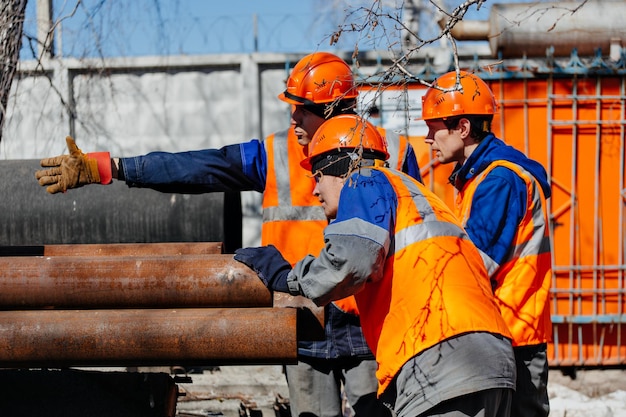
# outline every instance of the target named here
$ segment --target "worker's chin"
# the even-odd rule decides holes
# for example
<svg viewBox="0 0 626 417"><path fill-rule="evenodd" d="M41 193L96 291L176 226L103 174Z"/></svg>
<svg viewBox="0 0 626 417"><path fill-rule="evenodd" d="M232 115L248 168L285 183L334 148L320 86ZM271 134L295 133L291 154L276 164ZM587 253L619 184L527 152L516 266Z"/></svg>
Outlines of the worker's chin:
<svg viewBox="0 0 626 417"><path fill-rule="evenodd" d="M301 129L296 127L295 129L294 127L294 132L297 138L298 143L302 146L306 146L310 143L311 139L306 132Z"/></svg>
<svg viewBox="0 0 626 417"><path fill-rule="evenodd" d="M328 220L332 220L336 218L337 212L337 210L336 209L332 209L323 204L323 207L325 215Z"/></svg>

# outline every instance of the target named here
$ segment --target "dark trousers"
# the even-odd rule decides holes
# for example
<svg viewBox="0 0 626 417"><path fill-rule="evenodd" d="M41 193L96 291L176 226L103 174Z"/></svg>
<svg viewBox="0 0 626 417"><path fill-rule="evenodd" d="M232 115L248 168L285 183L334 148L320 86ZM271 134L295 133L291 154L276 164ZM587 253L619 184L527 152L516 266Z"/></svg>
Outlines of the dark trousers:
<svg viewBox="0 0 626 417"><path fill-rule="evenodd" d="M513 390L503 388L501 389L491 389L477 392L450 399L442 402L417 417L509 417L510 413Z"/></svg>
<svg viewBox="0 0 626 417"><path fill-rule="evenodd" d="M546 343L537 345L514 347L517 371L516 390L512 400L511 417L547 417L550 409L547 389L548 375L547 348Z"/></svg>

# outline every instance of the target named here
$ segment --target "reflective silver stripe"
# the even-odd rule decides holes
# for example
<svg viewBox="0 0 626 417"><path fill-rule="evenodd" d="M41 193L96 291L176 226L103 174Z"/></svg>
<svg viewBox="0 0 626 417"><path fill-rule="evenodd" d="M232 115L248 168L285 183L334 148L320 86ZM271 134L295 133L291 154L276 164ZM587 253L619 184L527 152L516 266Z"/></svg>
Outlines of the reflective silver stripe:
<svg viewBox="0 0 626 417"><path fill-rule="evenodd" d="M395 234L395 252L399 252L414 243L432 238L441 237L454 237L469 240L465 232L459 227L451 223L440 221L435 222L423 222L403 229Z"/></svg>
<svg viewBox="0 0 626 417"><path fill-rule="evenodd" d="M292 206L290 188L291 190L290 178L287 141L288 131L287 130L275 133L274 137L273 154L273 166L275 173L278 196L278 206Z"/></svg>
<svg viewBox="0 0 626 417"><path fill-rule="evenodd" d="M495 271L499 268L499 264L495 262L492 258L485 253L479 248L477 248L486 267L489 276L492 276Z"/></svg>
<svg viewBox="0 0 626 417"><path fill-rule="evenodd" d="M532 175L526 171L522 169L522 172L530 178L532 189L532 201L528 203L533 206L532 219L534 227L533 236L527 242L517 245L514 251L514 256L521 257L532 255L538 255L544 253L550 253L551 249L550 243L550 239L546 232L548 227L543 212L543 201L540 186Z"/></svg>
<svg viewBox="0 0 626 417"><path fill-rule="evenodd" d="M401 155L402 160L399 160L400 138L399 134L393 131L389 130L385 130L386 139L388 152L390 156L388 160L389 167L393 169L401 170L404 164L404 160L406 156L406 152Z"/></svg>
<svg viewBox="0 0 626 417"><path fill-rule="evenodd" d="M517 245L515 249L515 256L521 257L538 255L552 252L551 251L550 242L550 238L546 236L535 234L529 241L523 244Z"/></svg>
<svg viewBox="0 0 626 417"><path fill-rule="evenodd" d="M403 183L407 188L409 193L412 197L413 203L423 220L423 222L403 229L395 233L395 253L416 242L426 239L437 237L455 237L470 240L465 231L458 225L444 221L438 219L430 203L420 190L412 178L406 175L399 175Z"/></svg>
<svg viewBox="0 0 626 417"><path fill-rule="evenodd" d="M330 223L325 229L324 235L353 235L365 238L366 237L384 247L386 253L389 249L390 243L388 230L359 218L351 218L344 221Z"/></svg>
<svg viewBox="0 0 626 417"><path fill-rule="evenodd" d="M320 206L280 206L278 207L268 207L263 209L263 222L271 221L292 220L327 220L322 207Z"/></svg>
<svg viewBox="0 0 626 417"><path fill-rule="evenodd" d="M424 222L439 221L432 207L426 198L423 194L418 188L413 181L412 177L406 175L402 175L398 177L400 177L403 183L408 189L413 200L415 206L419 212Z"/></svg>
<svg viewBox="0 0 626 417"><path fill-rule="evenodd" d="M287 142L288 138L288 130L274 133L273 146L273 165L276 181L278 206L267 207L263 208L263 222L289 220L309 220L316 221L320 220L327 221L322 206L292 206L291 194L290 171L289 172L290 165Z"/></svg>

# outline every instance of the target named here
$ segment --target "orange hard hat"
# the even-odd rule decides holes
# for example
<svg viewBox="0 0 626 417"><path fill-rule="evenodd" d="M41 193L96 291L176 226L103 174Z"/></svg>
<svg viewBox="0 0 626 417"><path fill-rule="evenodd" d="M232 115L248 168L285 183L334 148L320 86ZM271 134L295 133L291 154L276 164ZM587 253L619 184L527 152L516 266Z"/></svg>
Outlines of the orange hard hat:
<svg viewBox="0 0 626 417"><path fill-rule="evenodd" d="M460 71L460 83L462 90L444 91L431 87L422 98L422 120L443 119L450 117L464 115L492 115L496 113L497 109L497 104L494 96L491 90L485 82L477 76L471 73ZM455 87L456 81L456 72L452 71L444 74L435 80L433 86L446 89L451 89Z"/></svg>
<svg viewBox="0 0 626 417"><path fill-rule="evenodd" d="M309 171L320 157L352 152L366 159L389 159L385 137L380 134L375 126L359 116L354 114L342 114L329 119L320 126L313 137L308 148L308 157L301 161L301 166Z"/></svg>
<svg viewBox="0 0 626 417"><path fill-rule="evenodd" d="M277 97L288 103L297 105L330 103L336 100L351 99L357 98L358 92L354 84L354 78L350 66L341 58L333 54L325 52L316 52L303 57L293 68L287 82L287 89Z"/></svg>

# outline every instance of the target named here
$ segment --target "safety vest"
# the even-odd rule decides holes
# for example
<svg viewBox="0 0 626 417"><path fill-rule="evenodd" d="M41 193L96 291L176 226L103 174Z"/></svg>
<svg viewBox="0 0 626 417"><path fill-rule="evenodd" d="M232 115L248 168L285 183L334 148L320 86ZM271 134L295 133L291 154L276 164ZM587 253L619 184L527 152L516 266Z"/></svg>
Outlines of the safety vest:
<svg viewBox="0 0 626 417"><path fill-rule="evenodd" d="M549 294L552 278L552 270L549 226L547 222L546 200L541 187L531 174L518 165L504 160L493 162L475 178L469 181L458 194L456 207L458 216L464 226L470 217L473 197L477 187L495 167L506 167L515 173L526 183L527 193L527 210L518 227L509 257L498 266L485 255L485 262L489 275L497 284L495 294L502 314L512 334L514 347L550 342L552 329L549 307Z"/></svg>
<svg viewBox="0 0 626 417"><path fill-rule="evenodd" d="M313 194L315 182L310 173L299 164L305 157L305 147L299 144L292 127L290 129L270 135L264 141L267 159L267 173L262 205L263 211L263 218L261 240L262 245L273 244L292 265L309 254L317 256L324 245L323 230L328 223L320 202ZM387 137L388 151L390 155L388 162L390 166L401 170L404 164L409 143L407 138L380 128L380 132ZM345 313L358 314L358 310L354 296L332 302Z"/></svg>
<svg viewBox="0 0 626 417"><path fill-rule="evenodd" d="M385 391L392 379L409 359L449 338L469 332L488 332L510 337L508 329L501 316L493 295L485 267L479 252L466 234L458 220L443 202L416 180L385 168L372 168L384 173L397 195L397 204L395 227L390 246L393 250L385 262L383 278L375 282L369 282L355 296L359 307L363 332L378 362L377 376L379 383L379 394Z"/></svg>

